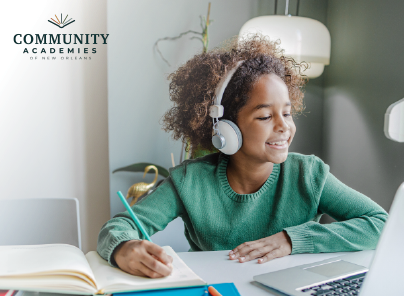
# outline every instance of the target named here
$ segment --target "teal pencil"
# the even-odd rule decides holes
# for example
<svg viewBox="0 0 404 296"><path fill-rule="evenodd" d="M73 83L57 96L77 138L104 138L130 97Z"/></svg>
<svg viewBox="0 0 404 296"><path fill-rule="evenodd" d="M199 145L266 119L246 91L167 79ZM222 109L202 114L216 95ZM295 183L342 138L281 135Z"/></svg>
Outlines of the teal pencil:
<svg viewBox="0 0 404 296"><path fill-rule="evenodd" d="M116 192L127 210L129 214L134 221L137 226L148 241L152 242L151 238L149 236L143 227L128 203L127 202L121 191Z"/></svg>

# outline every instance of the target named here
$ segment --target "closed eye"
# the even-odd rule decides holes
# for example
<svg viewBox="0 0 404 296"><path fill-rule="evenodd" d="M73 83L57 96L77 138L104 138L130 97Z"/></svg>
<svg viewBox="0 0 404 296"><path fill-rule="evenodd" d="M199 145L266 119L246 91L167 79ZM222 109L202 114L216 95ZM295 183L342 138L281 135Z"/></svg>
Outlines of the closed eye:
<svg viewBox="0 0 404 296"><path fill-rule="evenodd" d="M268 116L266 117L262 117L256 118L263 121L265 120L268 120L272 118L272 116ZM284 117L289 117L292 115L289 113L285 114L284 113Z"/></svg>
<svg viewBox="0 0 404 296"><path fill-rule="evenodd" d="M270 116L266 117L262 117L256 119L263 120L267 120L271 118L273 116Z"/></svg>

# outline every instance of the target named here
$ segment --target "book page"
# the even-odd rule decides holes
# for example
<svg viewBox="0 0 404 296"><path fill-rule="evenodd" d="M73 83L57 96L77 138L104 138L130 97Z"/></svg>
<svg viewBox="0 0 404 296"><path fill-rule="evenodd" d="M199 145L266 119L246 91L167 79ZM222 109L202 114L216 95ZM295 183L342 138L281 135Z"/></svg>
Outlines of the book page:
<svg viewBox="0 0 404 296"><path fill-rule="evenodd" d="M131 275L117 268L112 267L102 258L97 254L99 253L93 251L86 254L86 257L94 273L99 289L104 289L103 293L110 293L141 290L176 287L199 286L207 284L193 272L178 256L171 247L167 246L163 248L167 254L173 257L173 271L171 275L163 278L155 279Z"/></svg>
<svg viewBox="0 0 404 296"><path fill-rule="evenodd" d="M83 281L77 280L77 278L72 276L59 276L47 275L46 277L42 276L27 276L22 279L22 278L14 276L2 278L0 278L0 287L8 287L8 289L39 292L52 293L48 295L41 294L47 296L58 296L54 293L58 293L81 294L79 295L88 294L93 295L98 290L94 288L90 290L88 284ZM36 293L36 296L42 295L37 293ZM59 296L65 296L64 294Z"/></svg>
<svg viewBox="0 0 404 296"><path fill-rule="evenodd" d="M10 246L0 246L0 279L6 279L7 277L20 278L22 283L24 277L39 276L44 278L50 275L57 275L61 276L65 275L77 277L93 290L96 286L94 275L83 253L79 248L65 244L48 244L44 245Z"/></svg>

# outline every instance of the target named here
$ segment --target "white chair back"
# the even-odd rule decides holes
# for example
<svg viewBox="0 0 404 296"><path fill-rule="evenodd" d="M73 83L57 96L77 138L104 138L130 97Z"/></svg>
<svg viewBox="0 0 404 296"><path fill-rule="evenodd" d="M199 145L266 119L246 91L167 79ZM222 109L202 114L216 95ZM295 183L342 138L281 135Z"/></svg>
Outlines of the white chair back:
<svg viewBox="0 0 404 296"><path fill-rule="evenodd" d="M24 199L0 200L0 245L24 245L43 244L64 243L76 246L81 249L81 238L79 214L79 201L75 198L28 198Z"/></svg>

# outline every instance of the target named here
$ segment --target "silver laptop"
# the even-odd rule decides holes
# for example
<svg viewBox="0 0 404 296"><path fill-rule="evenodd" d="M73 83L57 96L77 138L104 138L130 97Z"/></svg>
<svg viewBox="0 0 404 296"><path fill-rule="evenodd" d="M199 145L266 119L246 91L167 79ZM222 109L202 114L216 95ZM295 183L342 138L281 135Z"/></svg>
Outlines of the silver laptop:
<svg viewBox="0 0 404 296"><path fill-rule="evenodd" d="M358 252L313 263L259 275L252 277L255 281L264 285L281 294L292 295L341 295L379 296L384 295L404 295L404 182L398 189L390 210L390 214L382 233L375 252L369 251Z"/></svg>

